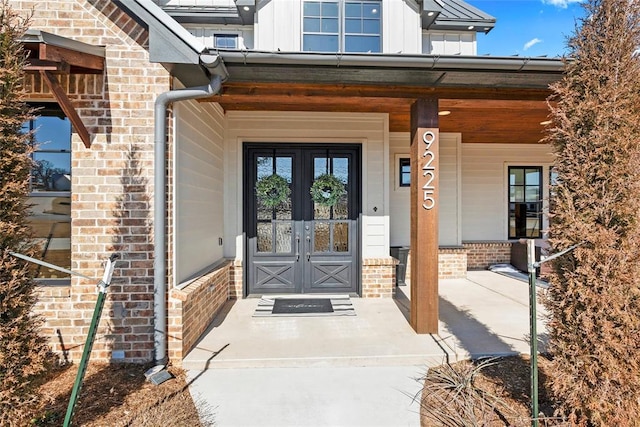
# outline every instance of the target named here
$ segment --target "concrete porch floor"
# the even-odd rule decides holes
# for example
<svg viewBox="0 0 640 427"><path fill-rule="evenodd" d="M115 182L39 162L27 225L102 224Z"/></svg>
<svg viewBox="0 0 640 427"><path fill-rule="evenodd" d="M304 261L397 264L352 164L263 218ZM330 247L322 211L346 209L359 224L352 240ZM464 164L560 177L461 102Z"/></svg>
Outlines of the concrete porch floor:
<svg viewBox="0 0 640 427"><path fill-rule="evenodd" d="M419 426L419 406L412 398L420 393L419 379L426 371L427 367L472 357L529 353L529 317L528 286L526 282L487 271L469 271L467 279L440 280L440 322L438 335L416 335L407 321L409 301L405 294L409 292L409 286L399 287L397 299L352 299L357 316L339 317L252 317L259 299L246 299L229 302L194 349L184 358L183 367L189 371L190 389L195 398L213 409L218 426ZM544 338L544 310L539 306L538 333Z"/></svg>

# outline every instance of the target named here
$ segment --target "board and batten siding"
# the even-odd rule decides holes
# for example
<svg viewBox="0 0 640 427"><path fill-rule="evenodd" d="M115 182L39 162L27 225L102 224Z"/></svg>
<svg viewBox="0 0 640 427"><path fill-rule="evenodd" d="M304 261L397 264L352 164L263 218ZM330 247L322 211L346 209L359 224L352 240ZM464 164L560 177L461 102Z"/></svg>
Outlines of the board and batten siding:
<svg viewBox="0 0 640 427"><path fill-rule="evenodd" d="M461 170L460 166L461 150L461 135L456 133L440 133L439 140L439 246L461 246L461 214L460 210L461 200ZM390 133L390 147L389 151L390 167L390 246L410 246L410 187L399 187L399 164L400 158L410 158L410 133Z"/></svg>
<svg viewBox="0 0 640 427"><path fill-rule="evenodd" d="M257 9L255 24L255 35L254 46L256 50L275 51L302 51L302 8L303 0L279 0L260 3ZM422 49L421 44L422 33L418 5L412 1L390 0L382 0L382 53L420 53Z"/></svg>
<svg viewBox="0 0 640 427"><path fill-rule="evenodd" d="M224 233L223 207L224 171L224 112L218 104L193 101L184 101L174 104L175 120L174 154L175 164L173 180L174 196L174 244L175 286L193 277L223 258L223 249L219 242Z"/></svg>
<svg viewBox="0 0 640 427"><path fill-rule="evenodd" d="M298 112L256 112L228 111L227 116L227 126L225 150L225 163L228 167L225 171L225 243L224 247L225 257L233 257L239 260L244 258L243 213L243 146L244 142L261 143L354 143L362 145L362 228L362 258L387 257L389 253L388 153L388 115L378 113L320 113Z"/></svg>
<svg viewBox="0 0 640 427"><path fill-rule="evenodd" d="M553 160L550 146L545 144L462 144L462 241L508 241L508 166L543 166L543 193L545 201L543 209L546 209L546 202L548 198L549 178L549 171ZM547 219L545 215L543 222L543 231L547 226Z"/></svg>
<svg viewBox="0 0 640 427"><path fill-rule="evenodd" d="M215 35L221 34L224 35L236 35L237 37L238 49L254 49L254 33L253 26L223 25L207 25L187 24L183 26L202 43L209 48L215 48Z"/></svg>
<svg viewBox="0 0 640 427"><path fill-rule="evenodd" d="M434 55L476 55L477 51L476 36L475 32L460 33L452 32L437 32L425 31L422 36L422 53Z"/></svg>

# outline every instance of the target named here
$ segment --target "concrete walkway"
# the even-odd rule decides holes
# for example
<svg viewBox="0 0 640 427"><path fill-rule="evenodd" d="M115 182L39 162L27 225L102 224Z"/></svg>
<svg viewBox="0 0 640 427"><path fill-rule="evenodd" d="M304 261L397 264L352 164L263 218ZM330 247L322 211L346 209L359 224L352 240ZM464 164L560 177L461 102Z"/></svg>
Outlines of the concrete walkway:
<svg viewBox="0 0 640 427"><path fill-rule="evenodd" d="M400 287L398 298L391 300L352 299L357 315L351 317L277 318L251 317L259 300L247 299L230 302L195 349L182 362L189 374L191 392L197 402L205 402L215 414L216 426L419 426L419 406L413 398L420 395L421 385L419 379L430 366L471 357L528 353L529 309L527 283L487 271L471 271L466 279L441 280L440 285L440 331L438 335L416 335L407 322L409 300L404 294L410 287ZM541 315L537 330L544 332Z"/></svg>

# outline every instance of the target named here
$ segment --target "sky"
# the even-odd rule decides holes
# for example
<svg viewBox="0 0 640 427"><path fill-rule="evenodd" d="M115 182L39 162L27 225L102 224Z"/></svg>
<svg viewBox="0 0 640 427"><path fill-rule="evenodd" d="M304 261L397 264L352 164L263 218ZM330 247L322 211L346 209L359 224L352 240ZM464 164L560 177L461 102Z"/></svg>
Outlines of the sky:
<svg viewBox="0 0 640 427"><path fill-rule="evenodd" d="M464 0L469 4L493 16L497 21L494 28L486 35L479 32L477 40L477 51L478 55L509 56L516 55L524 57L546 56L555 57L568 53L566 39L575 33L576 25L584 15L584 10L580 4L580 0Z"/></svg>

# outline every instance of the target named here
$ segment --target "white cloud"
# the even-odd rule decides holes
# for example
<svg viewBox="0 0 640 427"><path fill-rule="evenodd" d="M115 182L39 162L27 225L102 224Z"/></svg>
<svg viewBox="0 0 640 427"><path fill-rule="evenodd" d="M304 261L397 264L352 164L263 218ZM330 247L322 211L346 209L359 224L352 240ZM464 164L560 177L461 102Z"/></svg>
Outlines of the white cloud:
<svg viewBox="0 0 640 427"><path fill-rule="evenodd" d="M583 0L542 0L543 5L544 4L548 4L559 8L566 9L570 3L578 3L582 1Z"/></svg>
<svg viewBox="0 0 640 427"><path fill-rule="evenodd" d="M535 38L524 44L523 50L527 50L533 46L537 44L542 42L542 40L537 38Z"/></svg>

